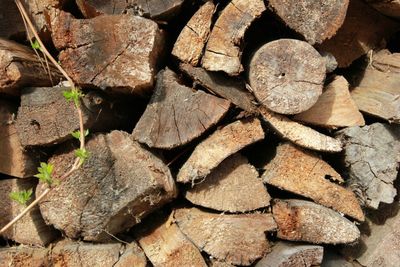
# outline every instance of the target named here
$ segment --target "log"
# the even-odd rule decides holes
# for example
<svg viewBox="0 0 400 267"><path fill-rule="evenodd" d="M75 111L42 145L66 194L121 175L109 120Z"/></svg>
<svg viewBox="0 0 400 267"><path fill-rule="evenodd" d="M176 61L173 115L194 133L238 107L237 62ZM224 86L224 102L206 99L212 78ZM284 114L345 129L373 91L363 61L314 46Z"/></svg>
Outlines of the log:
<svg viewBox="0 0 400 267"><path fill-rule="evenodd" d="M19 138L17 134L17 129L15 125L15 115L17 111L17 105L13 102L0 99L0 146L1 150L0 157L0 173L9 175L20 178L24 178L32 176L37 172L37 167L40 160L40 154L30 150L25 150L22 146Z"/></svg>
<svg viewBox="0 0 400 267"><path fill-rule="evenodd" d="M290 200L285 200L275 199L272 210L274 218L278 226L277 237L285 240L298 241L303 241L318 244L345 244L355 242L360 236L360 232L356 226L347 219L343 217L338 213L330 209L308 201L294 199Z"/></svg>
<svg viewBox="0 0 400 267"><path fill-rule="evenodd" d="M399 153L400 149L400 128L395 125L391 125L378 123L376 123L362 127L350 127L338 132L339 138L343 139L345 144L344 155L344 160L349 172L349 184L354 186L361 194L360 196L366 207L374 209L378 209L380 203L392 203L396 194L396 190L393 185L398 173L400 157Z"/></svg>
<svg viewBox="0 0 400 267"><path fill-rule="evenodd" d="M174 224L172 214L170 218L167 217L162 219L151 218L155 220L149 222L151 224L146 224L145 229L140 229L140 231L137 238L140 245L151 262L156 267L167 267L182 266L205 267L207 266L199 250L181 231L175 223Z"/></svg>
<svg viewBox="0 0 400 267"><path fill-rule="evenodd" d="M209 263L208 264L209 267L235 267L235 265L230 264L223 261L221 261L214 259L210 259Z"/></svg>
<svg viewBox="0 0 400 267"><path fill-rule="evenodd" d="M292 39L280 39L266 44L257 50L251 60L249 70L249 83L258 101L263 105L273 112L284 114L296 114L305 111L315 104L322 93L323 84L326 73L326 65L325 61L317 51L312 46L305 42Z"/></svg>
<svg viewBox="0 0 400 267"><path fill-rule="evenodd" d="M349 3L349 0L333 0L327 1L303 0L299 1L293 0L282 1L276 0L271 0L269 3L270 8L284 21L287 26L299 33L311 44L320 43L327 39L329 39L336 34L338 30L342 25L344 21Z"/></svg>
<svg viewBox="0 0 400 267"><path fill-rule="evenodd" d="M223 71L232 76L237 75L244 70L241 64L242 42L246 31L253 21L259 17L265 10L265 6L263 0L232 0L223 10L215 23L208 40L202 61L202 66L206 69L212 71Z"/></svg>
<svg viewBox="0 0 400 267"><path fill-rule="evenodd" d="M196 246L204 251L214 258L224 261L229 264L248 266L269 251L269 245L265 236L265 231L272 231L276 229L276 225L271 214L250 214L232 215L208 213L195 208L183 208L175 210L174 216L177 224L182 231Z"/></svg>
<svg viewBox="0 0 400 267"><path fill-rule="evenodd" d="M364 215L362 210L354 193L350 190L329 181L326 177L329 177L336 182L343 183L344 181L336 171L328 164L316 155L296 147L288 143L278 146L276 155L272 161L265 166L265 171L262 177L265 183L275 186L281 189L289 191L311 199L317 203L333 209L360 221L364 221Z"/></svg>
<svg viewBox="0 0 400 267"><path fill-rule="evenodd" d="M49 63L50 71L52 78L50 78L44 59L38 58L32 50L27 47L9 40L0 39L0 93L16 96L20 95L20 89L26 86L51 86L53 81L57 81L61 78L61 74L57 71L55 66Z"/></svg>
<svg viewBox="0 0 400 267"><path fill-rule="evenodd" d="M32 247L21 245L17 246L0 248L0 267L11 267L9 266L17 267L23 267L27 266L32 267L36 267L51 266L51 261L48 256L48 248Z"/></svg>
<svg viewBox="0 0 400 267"><path fill-rule="evenodd" d="M386 0L367 0L364 2L366 2L374 8L381 13L385 15L396 19L400 19L400 1L398 0L384 1Z"/></svg>
<svg viewBox="0 0 400 267"><path fill-rule="evenodd" d="M62 66L75 82L82 86L97 87L119 93L136 94L142 94L149 92L152 88L156 71L156 62L161 54L163 46L163 35L154 21L131 15L105 15L96 17L92 19L75 19L68 13L62 12L52 24L52 38L57 49L61 50L59 57Z"/></svg>
<svg viewBox="0 0 400 267"><path fill-rule="evenodd" d="M165 0L161 1L157 0L128 0L130 1L122 0L109 1L107 0L75 0L80 10L85 17L86 18L92 18L104 14L115 15L128 13L148 17L152 19L163 21L171 19L178 15L185 0Z"/></svg>
<svg viewBox="0 0 400 267"><path fill-rule="evenodd" d="M264 132L258 119L248 119L244 120L238 120L216 131L197 146L189 158L181 168L177 176L177 182L187 183L196 181L205 177L226 158L248 145L252 144L263 139L264 137Z"/></svg>
<svg viewBox="0 0 400 267"><path fill-rule="evenodd" d="M230 105L228 101L200 91L195 91L179 83L177 75L168 68L161 71L157 76L157 81L154 93L144 113L135 127L133 131L133 137L138 141L152 147L167 149L171 149L188 143L198 137L215 124L227 113Z"/></svg>
<svg viewBox="0 0 400 267"><path fill-rule="evenodd" d="M182 30L177 39L172 50L171 54L178 58L181 62L188 63L194 66L198 65L202 56L204 47L208 39L210 33L211 25L214 13L216 8L212 1L208 1L200 7L198 11L195 13Z"/></svg>
<svg viewBox="0 0 400 267"><path fill-rule="evenodd" d="M344 22L342 26L335 35L331 39L324 41L321 45L317 45L317 48L327 52L330 52L336 59L340 68L348 67L353 61L365 54L371 50L380 47L382 40L386 39L389 37L399 29L399 24L382 15L361 0L350 0L347 14Z"/></svg>
<svg viewBox="0 0 400 267"><path fill-rule="evenodd" d="M19 13L18 9L13 0L2 0L0 3L0 38L8 39L12 39L22 37L25 31L25 27L24 26L23 21Z"/></svg>
<svg viewBox="0 0 400 267"><path fill-rule="evenodd" d="M45 224L40 212L39 207L35 206L31 211L0 236L4 237L4 238L13 240L18 243L28 245L45 246L55 239L58 235L57 231L53 228ZM38 180L31 178L33 179L0 179L0 195L2 199L0 207L0 228L4 227L9 222L15 217L22 212L25 206L18 203L10 198L9 194L13 192L18 192L24 190L35 189ZM33 194L31 200L26 204L29 205L34 199Z"/></svg>
<svg viewBox="0 0 400 267"><path fill-rule="evenodd" d="M63 91L69 91L71 88L61 87L34 87L22 89L21 104L18 110L18 115L15 126L20 140L23 146L49 146L57 144L73 138L71 134L74 131L79 129L79 117L73 102L67 102L63 95ZM105 130L121 127L129 121L128 115L121 113L118 104L108 100L102 92L90 91L84 97L81 105L83 117L83 121L85 129L90 129L90 132Z"/></svg>
<svg viewBox="0 0 400 267"><path fill-rule="evenodd" d="M283 267L300 266L307 267L316 266L320 266L321 262L322 262L324 249L322 246L314 245L299 244L291 243L283 241L280 241L273 246L272 251L259 261L254 267Z"/></svg>
<svg viewBox="0 0 400 267"><path fill-rule="evenodd" d="M314 105L309 109L294 116L294 119L302 122L327 128L336 128L354 126L361 126L365 125L365 121L356 104L352 98L349 91L349 85L346 79L342 76L337 76L326 86L325 90Z"/></svg>
<svg viewBox="0 0 400 267"><path fill-rule="evenodd" d="M168 168L161 160L132 140L129 134L119 131L113 131L108 134L97 134L87 142L86 149L92 154L80 169L64 180L48 194L46 199L40 202L40 208L45 220L64 232L67 237L76 238L80 236L89 241L107 241L113 235L125 230L138 223L145 216L172 199L176 194L175 184ZM74 157L73 145L66 144L48 161L55 166L53 176L58 177L69 169ZM40 194L47 186L43 184L39 184L36 194Z"/></svg>
<svg viewBox="0 0 400 267"><path fill-rule="evenodd" d="M395 53L391 54L388 50L382 50L373 54L372 53L371 61L365 69L360 70L359 76L351 95L361 111L373 116L384 119L392 123L400 123L400 89L398 85L398 81L400 77L400 65L398 62L400 59L400 53Z"/></svg>

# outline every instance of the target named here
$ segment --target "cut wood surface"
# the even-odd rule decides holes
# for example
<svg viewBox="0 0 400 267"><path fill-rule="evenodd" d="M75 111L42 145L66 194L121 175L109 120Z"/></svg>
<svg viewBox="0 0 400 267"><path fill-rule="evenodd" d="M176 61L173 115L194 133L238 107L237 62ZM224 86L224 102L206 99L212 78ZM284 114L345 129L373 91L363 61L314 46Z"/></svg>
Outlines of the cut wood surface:
<svg viewBox="0 0 400 267"><path fill-rule="evenodd" d="M344 159L349 172L349 179L348 183L357 187L362 193L362 199L367 207L377 209L380 203L393 203L396 192L393 183L397 177L400 159L400 128L396 125L392 125L375 123L370 125L362 127L350 127L338 132L340 138L344 139L345 147L345 152Z"/></svg>
<svg viewBox="0 0 400 267"><path fill-rule="evenodd" d="M133 131L133 137L140 142L146 144L150 147L169 149L177 147L186 144L199 136L212 126L216 124L227 112L230 105L229 101L217 97L206 93L202 91L195 91L179 83L178 76L168 68L161 71L157 76L157 81L154 93L144 113Z"/></svg>
<svg viewBox="0 0 400 267"><path fill-rule="evenodd" d="M181 168L177 176L177 181L185 183L193 182L197 180L205 177L226 158L248 145L252 144L263 139L264 137L264 132L258 119L248 119L244 120L238 120L218 130L211 135L197 146L189 158Z"/></svg>
<svg viewBox="0 0 400 267"><path fill-rule="evenodd" d="M9 40L0 39L0 93L3 93L17 96L21 92L19 90L25 86L51 86L52 84L44 59L38 58L32 50L27 47ZM58 82L59 78L61 77L59 73L50 62L49 66L53 82Z"/></svg>
<svg viewBox="0 0 400 267"><path fill-rule="evenodd" d="M132 15L105 15L89 19L75 19L68 13L62 12L53 23L52 27L53 31L52 38L57 49L61 50L59 57L62 66L76 83L83 86L94 86L117 92L136 94L141 94L152 89L156 70L156 60L160 57L163 46L163 35L154 21Z"/></svg>
<svg viewBox="0 0 400 267"><path fill-rule="evenodd" d="M274 245L271 252L269 253L254 266L257 267L284 267L301 266L303 267L320 266L321 262L322 262L324 249L322 246L291 243L283 241L280 241Z"/></svg>
<svg viewBox="0 0 400 267"><path fill-rule="evenodd" d="M331 166L314 154L302 150L288 143L278 146L276 156L271 162L266 165L262 179L269 184L277 187L303 196L311 199L317 203L333 209L360 221L364 221L364 215L362 210L354 193L350 190L329 181L326 176L331 177L338 182L344 182L340 176Z"/></svg>
<svg viewBox="0 0 400 267"><path fill-rule="evenodd" d="M236 212L244 212L253 210L264 207L269 206L270 197L256 169L248 163L247 159L239 154L235 154L226 159L207 176L204 181L196 185L185 193L185 197L194 204L221 211Z"/></svg>
<svg viewBox="0 0 400 267"><path fill-rule="evenodd" d="M207 266L199 250L181 231L175 223L174 224L172 215L162 220L157 220L150 225L147 225L146 229L140 229L140 233L137 240L154 267L169 267L182 266L203 267Z"/></svg>
<svg viewBox="0 0 400 267"><path fill-rule="evenodd" d="M294 119L303 122L328 128L334 128L352 126L361 126L365 125L365 121L356 104L352 98L349 91L349 84L343 76L336 76L333 81L328 84L323 93L315 104L309 109L295 116Z"/></svg>
<svg viewBox="0 0 400 267"><path fill-rule="evenodd" d="M360 232L355 224L354 224L336 212L330 209L312 202L294 199L290 200L282 200L276 199L272 209L274 218L278 226L277 237L282 239L296 241L303 241L312 243L339 244L354 243L360 236Z"/></svg>
<svg viewBox="0 0 400 267"><path fill-rule="evenodd" d="M203 50L206 42L207 42L210 31L213 15L216 8L212 1L208 1L199 8L199 9L192 17L185 26L178 37L175 43L171 54L178 58L181 62L188 63L194 66L197 66L203 53Z"/></svg>
<svg viewBox="0 0 400 267"><path fill-rule="evenodd" d="M292 39L280 39L268 43L259 48L254 55L251 60L249 68L249 82L258 101L272 111L283 114L296 114L306 110L315 104L321 94L326 73L326 66L325 61L318 52L312 46L305 42Z"/></svg>
<svg viewBox="0 0 400 267"><path fill-rule="evenodd" d="M336 59L340 68L348 67L352 62L372 49L378 48L384 39L386 39L399 29L399 24L388 18L382 15L367 4L360 0L351 0L350 2L345 20L342 26L332 38L323 42L322 44L316 47L322 50L331 53Z"/></svg>
<svg viewBox="0 0 400 267"><path fill-rule="evenodd" d="M293 0L287 0L283 1L277 0L272 0L268 3L275 13L291 28L302 35L311 44L319 43L334 36L337 31L342 25L345 18L349 2L349 0L303 0L299 1Z"/></svg>
<svg viewBox="0 0 400 267"><path fill-rule="evenodd" d="M132 140L129 134L118 131L114 131L106 135L100 134L93 137L87 142L86 149L92 154L81 168L63 181L48 194L47 198L40 203L40 208L46 221L64 232L69 237L76 238L80 236L85 240L96 241L102 241L110 238L110 234L115 234L125 230L138 223L145 216L170 200L176 195L175 184L168 168L161 160ZM56 166L53 177L57 177L69 168L74 156L73 147L66 143L49 161ZM41 193L46 186L39 183L37 194Z"/></svg>
<svg viewBox="0 0 400 267"><path fill-rule="evenodd" d="M40 159L40 155L30 150L25 150L22 146L19 138L17 134L17 130L15 124L15 119L17 111L17 105L10 101L0 99L0 173L10 175L15 177L22 178L33 176L37 171L37 167Z"/></svg>
<svg viewBox="0 0 400 267"><path fill-rule="evenodd" d="M214 258L236 265L249 265L257 259L262 257L265 253L269 251L269 245L264 232L276 230L276 225L271 214L251 214L231 215L217 214L205 212L195 208L182 208L175 210L174 216L177 224L184 234L198 247L206 252Z"/></svg>
<svg viewBox="0 0 400 267"><path fill-rule="evenodd" d="M260 17L265 10L265 6L263 0L232 0L223 10L215 23L208 40L203 58L202 59L202 66L206 69L212 71L223 71L233 76L238 74L243 71L243 66L241 65L242 43L246 30L256 18Z"/></svg>
<svg viewBox="0 0 400 267"><path fill-rule="evenodd" d="M5 39L14 38L23 35L25 32L25 28L17 7L14 2L15 1L9 0L2 0L0 3L0 38L7 38Z"/></svg>
<svg viewBox="0 0 400 267"><path fill-rule="evenodd" d="M38 207L36 205L29 213L16 223L2 235L4 238L13 240L18 243L28 245L45 246L55 239L59 234L51 227L45 224ZM34 192L37 182L33 177L32 179L0 179L0 195L2 198L0 208L0 229L4 226L22 211L26 207L9 198L10 193L30 189ZM26 204L28 204L33 201L34 197L32 197L33 199Z"/></svg>
<svg viewBox="0 0 400 267"><path fill-rule="evenodd" d="M400 1L398 0L393 0L389 1L385 0L366 0L366 2L377 10L381 13L387 16L392 17L398 19L400 19Z"/></svg>
<svg viewBox="0 0 400 267"><path fill-rule="evenodd" d="M388 122L400 123L400 62L400 53L395 53L391 54L388 50L382 50L377 53L372 55L371 60L366 68L362 70L363 73L358 75L361 76L354 85L355 87L351 94L356 103L361 111L366 113L390 121Z"/></svg>

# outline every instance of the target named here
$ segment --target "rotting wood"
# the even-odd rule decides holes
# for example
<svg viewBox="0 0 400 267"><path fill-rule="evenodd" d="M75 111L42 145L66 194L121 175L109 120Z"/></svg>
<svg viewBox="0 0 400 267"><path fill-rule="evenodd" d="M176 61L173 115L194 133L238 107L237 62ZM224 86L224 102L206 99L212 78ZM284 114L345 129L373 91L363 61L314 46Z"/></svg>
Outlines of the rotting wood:
<svg viewBox="0 0 400 267"><path fill-rule="evenodd" d="M396 19L400 19L400 1L398 0L389 0L391 1L383 0L366 0L366 2L381 13L387 16L392 17Z"/></svg>
<svg viewBox="0 0 400 267"><path fill-rule="evenodd" d="M344 182L340 176L331 166L314 154L302 150L288 143L278 146L276 156L271 162L266 165L262 178L266 183L311 199L317 203L333 209L360 221L364 221L364 215L362 210L355 195L352 191L329 181L326 176L331 177L338 182Z"/></svg>
<svg viewBox="0 0 400 267"><path fill-rule="evenodd" d="M360 236L360 232L355 224L354 224L336 212L330 209L312 202L294 199L290 200L285 200L275 199L272 210L274 219L278 226L277 237L282 239L294 241L302 241L319 244L345 244L355 242Z"/></svg>
<svg viewBox="0 0 400 267"><path fill-rule="evenodd" d="M296 114L305 111L315 104L322 93L323 84L326 73L326 65L325 61L318 52L312 46L305 42L292 39L280 39L268 43L259 48L255 53L251 60L249 70L249 83L258 101L272 111L281 114Z"/></svg>
<svg viewBox="0 0 400 267"><path fill-rule="evenodd" d="M202 91L195 91L179 83L178 76L168 68L161 71L157 76L157 81L153 96L144 113L133 131L133 137L140 142L146 144L151 147L170 149L186 144L199 136L212 126L216 124L227 112L230 105L229 101L217 97L206 93Z"/></svg>
<svg viewBox="0 0 400 267"><path fill-rule="evenodd" d="M40 208L45 220L64 232L68 237L75 238L80 236L89 241L104 241L112 238L109 234L115 234L125 230L138 223L145 216L171 200L177 193L173 179L167 166L157 157L132 140L129 134L119 131L114 131L106 135L100 134L96 135L87 142L86 149L91 153L90 157L79 170L72 174L51 191L46 199L40 203ZM73 146L66 144L48 161L56 167L53 175L56 177L67 169L74 156ZM47 187L43 184L39 184L37 191L38 195Z"/></svg>
<svg viewBox="0 0 400 267"><path fill-rule="evenodd" d="M392 203L397 193L393 183L397 177L400 159L400 128L396 125L392 125L377 123L362 127L350 127L338 132L338 137L342 139L345 143L344 154L344 160L349 172L349 179L348 184L360 193L360 197L366 206L373 209L378 209L380 203Z"/></svg>
<svg viewBox="0 0 400 267"><path fill-rule="evenodd" d="M324 249L322 246L314 245L300 244L292 243L284 241L280 241L272 247L272 251L269 253L256 264L255 267L285 267L300 266L305 267L320 266L321 262L322 262Z"/></svg>
<svg viewBox="0 0 400 267"><path fill-rule="evenodd" d="M276 225L271 214L250 214L232 215L208 213L195 208L182 208L175 210L174 218L177 224L184 234L199 248L203 250L213 257L231 264L248 266L269 251L269 245L264 232L276 230Z"/></svg>
<svg viewBox="0 0 400 267"><path fill-rule="evenodd" d="M184 183L194 182L199 179L205 178L216 167L225 159L246 146L261 140L264 138L264 132L258 119L252 119L238 120L218 130L211 135L197 146L189 158L181 168L177 176L177 181Z"/></svg>
<svg viewBox="0 0 400 267"><path fill-rule="evenodd" d="M116 92L134 94L143 94L151 90L154 82L154 76L156 72L156 61L160 59L164 41L163 35L155 22L144 18L132 15L105 15L96 17L92 19L75 19L68 13L62 12L52 24L53 31L52 35L53 41L57 49L61 50L59 57L62 66L75 82L82 86L94 86Z"/></svg>
<svg viewBox="0 0 400 267"><path fill-rule="evenodd" d="M204 181L196 185L185 192L185 197L194 204L221 211L234 212L245 212L269 206L270 197L256 169L248 163L247 159L239 154L235 154L226 159L207 176Z"/></svg>
<svg viewBox="0 0 400 267"><path fill-rule="evenodd" d="M314 105L309 109L294 116L294 119L302 122L329 128L336 128L352 126L361 126L365 125L364 119L352 97L349 91L349 84L343 76L337 76L326 86L325 90ZM400 99L399 104L400 106Z"/></svg>
<svg viewBox="0 0 400 267"><path fill-rule="evenodd" d="M207 43L204 55L202 59L202 66L206 69L212 71L223 71L232 76L237 75L244 70L240 62L242 51L242 40L247 29L256 18L260 17L265 10L265 6L263 0L232 0L223 10L217 20L212 30Z"/></svg>
<svg viewBox="0 0 400 267"><path fill-rule="evenodd" d="M196 12L185 26L178 37L175 43L171 54L179 59L181 62L188 63L194 66L198 65L202 56L204 47L206 42L207 42L210 31L213 15L216 8L212 1L208 1L200 7L198 11Z"/></svg>
<svg viewBox="0 0 400 267"><path fill-rule="evenodd" d="M344 21L349 3L349 0L317 0L319 1L311 0L303 0L299 1L293 0L287 0L283 1L277 0L270 0L269 5L276 14L291 28L302 35L311 44L319 43L334 36L335 34L342 25Z"/></svg>

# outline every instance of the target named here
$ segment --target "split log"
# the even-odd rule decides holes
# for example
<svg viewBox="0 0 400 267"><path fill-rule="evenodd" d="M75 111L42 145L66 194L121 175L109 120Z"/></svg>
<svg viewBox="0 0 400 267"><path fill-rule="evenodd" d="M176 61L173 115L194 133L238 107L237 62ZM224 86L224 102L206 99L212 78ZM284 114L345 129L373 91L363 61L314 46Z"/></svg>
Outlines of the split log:
<svg viewBox="0 0 400 267"><path fill-rule="evenodd" d="M349 91L349 84L343 76L336 76L333 81L328 84L325 90L316 103L309 109L296 115L293 119L303 122L323 127L336 129L334 128L353 126L361 126L365 125L365 121L356 104L352 98Z"/></svg>
<svg viewBox="0 0 400 267"><path fill-rule="evenodd" d="M258 119L250 119L248 120L240 120L232 123L215 132L197 146L189 158L181 168L177 176L177 181L184 183L194 182L205 177L226 158L248 145L252 144L263 139L264 137L264 132Z"/></svg>
<svg viewBox="0 0 400 267"><path fill-rule="evenodd" d="M123 14L127 13L132 14L148 17L155 20L160 20L162 21L169 20L178 15L185 0L165 0L161 1L157 0L116 0L112 1L104 0L75 0L80 10L85 17L86 18L93 18L93 17L105 14Z"/></svg>
<svg viewBox="0 0 400 267"><path fill-rule="evenodd" d="M272 111L283 114L296 114L305 111L315 104L321 94L326 73L326 65L325 61L318 52L312 46L305 42L292 39L280 39L266 44L257 50L251 60L249 70L249 83L258 101Z"/></svg>
<svg viewBox="0 0 400 267"><path fill-rule="evenodd" d="M291 243L283 241L279 241L278 243L274 245L271 252L257 263L254 267L285 267L300 266L305 267L320 266L323 258L323 253L324 249L322 246L312 245L299 244Z"/></svg>
<svg viewBox="0 0 400 267"><path fill-rule="evenodd" d="M242 40L247 29L256 18L260 17L265 10L265 6L263 0L232 0L223 10L217 20L212 30L208 41L206 47L204 55L202 59L202 66L206 69L212 71L223 71L233 76L237 75L244 70L240 62L241 56Z"/></svg>
<svg viewBox="0 0 400 267"><path fill-rule="evenodd" d="M79 117L73 102L67 102L63 96L63 91L67 91L71 88L59 87L37 87L35 88L26 88L22 90L21 103L16 121L16 127L18 135L23 146L47 146L57 144L72 138L71 132L79 129ZM117 110L119 108L117 104L108 101L102 92L90 91L84 97L81 106L82 110L84 127L92 131L101 130L107 130L123 126L128 120L128 115L123 114Z"/></svg>
<svg viewBox="0 0 400 267"><path fill-rule="evenodd" d="M314 154L302 150L288 143L278 146L275 158L265 167L265 171L262 178L265 182L278 188L292 192L311 199L317 203L333 209L360 221L364 221L364 215L356 197L353 192L329 181L326 177L331 177L338 182L344 182L340 176L331 166Z"/></svg>
<svg viewBox="0 0 400 267"><path fill-rule="evenodd" d="M389 1L383 0L366 0L366 2L381 13L385 15L393 18L400 19L400 1L398 0L393 0Z"/></svg>
<svg viewBox="0 0 400 267"><path fill-rule="evenodd" d="M176 194L175 184L168 168L161 160L132 140L129 134L118 131L114 131L106 135L100 134L95 136L87 142L86 148L91 153L90 157L79 170L64 180L48 194L47 198L40 203L40 208L45 220L64 232L68 237L75 238L82 236L84 240L97 241L103 241L109 239L110 235L123 231L140 222L142 218L172 199ZM54 178L67 171L74 157L73 147L67 143L48 161L55 166ZM43 184L38 184L37 193L38 195L47 187Z"/></svg>
<svg viewBox="0 0 400 267"><path fill-rule="evenodd" d="M141 246L154 267L167 267L182 266L205 267L207 266L198 248L190 241L187 238L173 221L172 214L170 218L159 219L155 222L153 221L150 226L146 224L146 229L141 229L138 237L138 241Z"/></svg>
<svg viewBox="0 0 400 267"><path fill-rule="evenodd" d="M316 47L322 50L331 53L336 59L340 68L348 67L353 61L365 54L372 49L378 48L383 40L389 37L399 29L399 24L380 14L362 0L351 0L350 2L345 20L342 26L334 36Z"/></svg>
<svg viewBox="0 0 400 267"><path fill-rule="evenodd" d="M247 159L239 154L235 154L226 159L207 176L204 181L185 192L185 197L194 204L221 211L236 212L245 212L269 206L270 197L259 176L257 171L253 166L248 163Z"/></svg>
<svg viewBox="0 0 400 267"><path fill-rule="evenodd" d="M21 245L22 246L16 246L4 248L0 248L0 267L11 267L9 266L18 267L24 267L28 266L31 267L35 267L52 266L51 261L48 256L49 251L48 248L32 247L25 246Z"/></svg>
<svg viewBox="0 0 400 267"><path fill-rule="evenodd" d="M400 58L400 53L391 54L388 50L382 50L377 53L372 55L371 60L366 68L359 75L354 89L351 94L361 111L366 113L390 121L388 122L400 123L400 90L399 86L400 72L400 66L399 62Z"/></svg>
<svg viewBox="0 0 400 267"><path fill-rule="evenodd" d="M38 206L35 206L32 210L2 235L4 238L13 240L18 243L29 245L45 246L55 239L58 235L54 228L46 225L42 217ZM0 228L4 226L23 211L26 207L9 198L10 193L30 189L34 191L38 180L31 178L33 179L0 179L0 195L2 198L0 209ZM35 199L33 198L26 204L28 205Z"/></svg>
<svg viewBox="0 0 400 267"><path fill-rule="evenodd" d="M327 39L331 39L342 25L344 21L349 3L349 0L335 0L325 1L321 0L317 1L313 0L303 0L299 1L293 0L282 1L276 0L270 0L269 5L278 16L292 29L299 33L311 44L320 43Z"/></svg>
<svg viewBox="0 0 400 267"><path fill-rule="evenodd" d="M178 58L181 62L188 63L194 66L197 66L203 53L203 50L206 42L207 42L210 31L213 15L216 8L212 1L208 1L202 6L199 9L192 17L182 30L175 43L171 54Z"/></svg>
<svg viewBox="0 0 400 267"><path fill-rule="evenodd" d="M8 39L22 37L25 31L25 29L22 18L14 1L12 0L2 0L0 3L0 38Z"/></svg>
<svg viewBox="0 0 400 267"><path fill-rule="evenodd" d="M343 139L345 144L345 151L344 160L349 171L349 184L351 185L361 193L360 197L366 206L373 209L377 209L380 203L392 203L396 194L396 190L393 185L398 173L400 157L400 128L395 125L391 125L375 123L370 125L362 127L351 127L338 132L339 137Z"/></svg>
<svg viewBox="0 0 400 267"><path fill-rule="evenodd" d="M133 132L133 137L140 142L146 144L151 147L170 149L186 144L198 137L215 124L227 113L230 105L228 101L200 91L195 91L179 83L177 75L168 68L161 71L157 76L157 81L155 90L151 100Z"/></svg>
<svg viewBox="0 0 400 267"><path fill-rule="evenodd" d="M276 199L272 209L274 218L278 226L277 237L282 239L296 241L304 241L318 244L322 243L327 244L345 244L355 242L360 236L360 232L356 226L347 219L343 217L338 213L330 209L314 203L312 202L294 199L292 200L282 200Z"/></svg>
<svg viewBox="0 0 400 267"><path fill-rule="evenodd" d="M61 75L53 64L49 62L50 74L53 78L50 78L46 64L43 58L38 58L32 50L25 46L8 40L0 39L0 93L18 96L20 92L20 89L26 86L52 86L52 81L58 81L61 77Z"/></svg>
<svg viewBox="0 0 400 267"><path fill-rule="evenodd" d="M92 19L74 19L70 14L62 12L52 24L52 36L55 46L61 51L59 57L62 66L76 83L82 86L94 86L104 89L109 89L114 92L140 94L147 92L152 88L156 71L156 63L163 47L163 35L154 21L131 15L107 15L96 17Z"/></svg>
<svg viewBox="0 0 400 267"><path fill-rule="evenodd" d="M174 216L179 227L186 236L197 246L214 258L225 261L227 263L237 265L249 265L257 259L262 257L265 253L269 251L269 246L265 234L266 231L272 231L276 229L276 225L271 214L251 214L231 215L208 213L195 208L183 208L175 210Z"/></svg>

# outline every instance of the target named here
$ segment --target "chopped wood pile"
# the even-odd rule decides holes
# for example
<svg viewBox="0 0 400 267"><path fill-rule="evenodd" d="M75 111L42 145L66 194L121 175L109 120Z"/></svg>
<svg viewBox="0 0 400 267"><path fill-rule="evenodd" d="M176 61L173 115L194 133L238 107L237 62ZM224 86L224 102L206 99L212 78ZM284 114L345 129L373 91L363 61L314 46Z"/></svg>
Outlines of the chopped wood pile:
<svg viewBox="0 0 400 267"><path fill-rule="evenodd" d="M361 267L397 266L400 259L400 179L400 1L338 0L268 0L129 0L102 1L98 0L23 0L23 4L39 37L34 37L13 0L1 0L0 5L0 206L0 230L24 210L28 204L39 202L19 220L0 234L0 266L120 266L256 266L260 267L325 266ZM35 178L45 162L53 167L52 176L61 178L50 184ZM83 91L80 100L68 102L64 93L72 86L65 74ZM68 173L82 145L82 136L86 136L84 146L88 153L78 169ZM40 39L57 61L49 62L36 38ZM33 195L24 204L18 191Z"/></svg>

